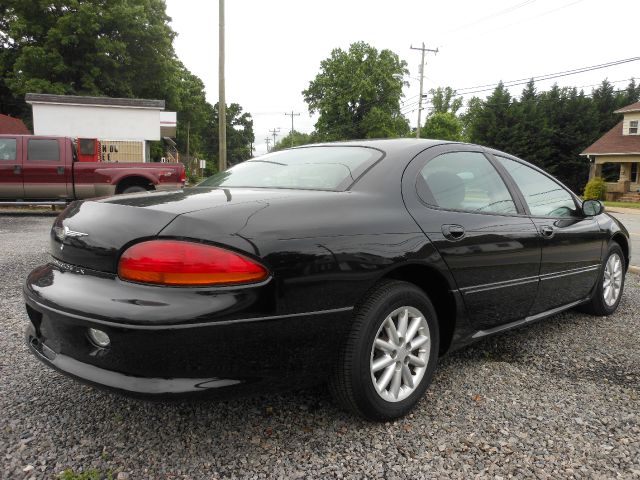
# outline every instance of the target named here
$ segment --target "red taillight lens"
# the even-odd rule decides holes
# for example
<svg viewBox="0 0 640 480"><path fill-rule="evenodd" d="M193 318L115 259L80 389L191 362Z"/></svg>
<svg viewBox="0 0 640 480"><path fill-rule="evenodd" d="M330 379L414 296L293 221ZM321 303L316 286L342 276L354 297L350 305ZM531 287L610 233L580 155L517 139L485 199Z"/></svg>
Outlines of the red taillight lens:
<svg viewBox="0 0 640 480"><path fill-rule="evenodd" d="M192 242L171 240L152 240L133 245L122 254L118 267L118 274L121 279L138 282L163 285L188 286L225 285L255 282L267 278L268 272L263 266L242 255L217 247Z"/></svg>
<svg viewBox="0 0 640 480"><path fill-rule="evenodd" d="M180 177L180 182L184 184L186 181L186 169L183 165L181 170Z"/></svg>

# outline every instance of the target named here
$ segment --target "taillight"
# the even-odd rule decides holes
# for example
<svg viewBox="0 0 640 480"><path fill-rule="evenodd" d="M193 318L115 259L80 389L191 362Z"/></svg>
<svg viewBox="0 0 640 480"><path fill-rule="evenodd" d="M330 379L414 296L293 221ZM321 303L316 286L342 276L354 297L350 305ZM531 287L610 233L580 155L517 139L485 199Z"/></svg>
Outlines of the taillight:
<svg viewBox="0 0 640 480"><path fill-rule="evenodd" d="M183 185L186 181L186 168L183 166L181 170L180 177L180 181Z"/></svg>
<svg viewBox="0 0 640 480"><path fill-rule="evenodd" d="M184 286L227 285L256 282L267 278L268 272L265 267L245 256L218 247L191 242L172 240L152 240L136 244L127 249L119 259L118 274L121 279L137 282L163 285Z"/></svg>

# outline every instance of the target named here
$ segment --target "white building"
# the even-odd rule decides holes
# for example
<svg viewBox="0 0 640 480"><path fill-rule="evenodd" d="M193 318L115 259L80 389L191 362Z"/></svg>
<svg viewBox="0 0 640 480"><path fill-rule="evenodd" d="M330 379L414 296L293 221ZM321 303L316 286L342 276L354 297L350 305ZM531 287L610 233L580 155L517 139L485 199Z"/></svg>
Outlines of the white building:
<svg viewBox="0 0 640 480"><path fill-rule="evenodd" d="M26 102L32 105L34 135L64 136L74 138L98 139L102 147L103 161L149 161L149 150L148 142L176 136L176 112L164 112L165 100L134 99L40 94L28 93L25 98Z"/></svg>

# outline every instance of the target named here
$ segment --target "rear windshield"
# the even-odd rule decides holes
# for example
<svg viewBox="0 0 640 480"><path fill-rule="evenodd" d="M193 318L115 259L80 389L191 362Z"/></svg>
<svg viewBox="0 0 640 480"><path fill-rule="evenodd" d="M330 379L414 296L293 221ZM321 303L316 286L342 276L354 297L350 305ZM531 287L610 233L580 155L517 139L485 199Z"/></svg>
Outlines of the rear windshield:
<svg viewBox="0 0 640 480"><path fill-rule="evenodd" d="M241 163L221 173L216 174L203 181L199 186L214 187L235 187L280 188L324 190L345 190L371 165L381 158L382 152L371 148L370 147L306 147L267 154Z"/></svg>

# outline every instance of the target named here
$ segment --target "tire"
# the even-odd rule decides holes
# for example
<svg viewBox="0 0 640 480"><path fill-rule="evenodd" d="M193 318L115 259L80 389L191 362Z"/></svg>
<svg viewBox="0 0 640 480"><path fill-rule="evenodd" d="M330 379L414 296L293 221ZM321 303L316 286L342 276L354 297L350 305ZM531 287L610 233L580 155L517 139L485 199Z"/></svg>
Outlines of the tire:
<svg viewBox="0 0 640 480"><path fill-rule="evenodd" d="M356 309L351 330L339 354L329 385L333 397L342 408L370 420L385 421L399 418L410 412L423 395L431 382L438 358L439 346L439 332L436 312L431 302L424 292L413 284L401 281L384 281L375 286ZM394 341L388 321L391 317L398 339ZM410 334L416 332L408 342L403 338L406 333ZM404 324L402 318L406 312L408 318ZM376 389L374 382L382 388ZM413 386L408 383L409 376Z"/></svg>
<svg viewBox="0 0 640 480"><path fill-rule="evenodd" d="M592 315L603 316L607 316L613 314L616 310L620 302L623 293L626 269L624 253L617 242L611 242L608 247L607 255L605 257L597 282L593 295L590 301L581 307L581 310ZM612 302L611 289L607 290L605 283L607 277L612 278L609 272L613 270L615 283L620 287L617 290L617 294ZM617 260L620 264L615 264Z"/></svg>
<svg viewBox="0 0 640 480"><path fill-rule="evenodd" d="M147 190L145 187L141 186L134 185L126 188L122 191L122 194L136 193L141 192L146 192Z"/></svg>

